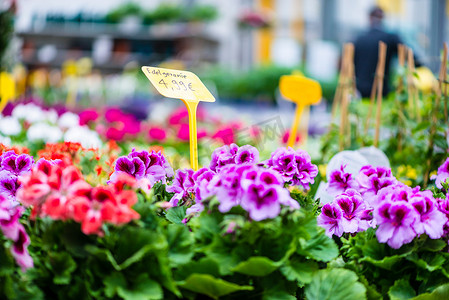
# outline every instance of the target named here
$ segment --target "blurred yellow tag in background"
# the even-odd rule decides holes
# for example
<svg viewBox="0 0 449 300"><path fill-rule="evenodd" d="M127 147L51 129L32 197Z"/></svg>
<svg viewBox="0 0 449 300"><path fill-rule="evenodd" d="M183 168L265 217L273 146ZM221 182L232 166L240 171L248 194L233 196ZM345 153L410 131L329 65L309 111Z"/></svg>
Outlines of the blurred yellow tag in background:
<svg viewBox="0 0 449 300"><path fill-rule="evenodd" d="M297 131L304 108L310 105L319 103L322 97L322 92L320 84L316 81L305 77L301 75L285 75L280 77L279 88L280 92L284 98L297 104L293 121L289 134L287 145L287 147L294 147L296 140ZM303 141L307 140L307 133L308 123L306 127L304 131ZM306 110L307 114L307 123L308 122L308 110Z"/></svg>
<svg viewBox="0 0 449 300"><path fill-rule="evenodd" d="M15 99L15 82L11 74L5 72L1 72L0 75L0 100L1 98L0 105L0 112L3 111L3 110L6 105L8 101L11 101Z"/></svg>
<svg viewBox="0 0 449 300"><path fill-rule="evenodd" d="M305 105L310 105L319 103L322 97L322 92L320 84L316 81L305 77L300 75L285 75L280 78L279 88L282 95L289 100L298 104Z"/></svg>
<svg viewBox="0 0 449 300"><path fill-rule="evenodd" d="M437 79L429 68L425 67L420 67L416 68L416 75L418 76L413 76L413 82L417 88L425 93L428 93L432 91L434 87L438 84L438 80Z"/></svg>
<svg viewBox="0 0 449 300"><path fill-rule="evenodd" d="M215 98L196 75L190 72L186 71L143 66L142 70L147 77L160 94L166 97L181 99L188 101L196 101L215 102Z"/></svg>

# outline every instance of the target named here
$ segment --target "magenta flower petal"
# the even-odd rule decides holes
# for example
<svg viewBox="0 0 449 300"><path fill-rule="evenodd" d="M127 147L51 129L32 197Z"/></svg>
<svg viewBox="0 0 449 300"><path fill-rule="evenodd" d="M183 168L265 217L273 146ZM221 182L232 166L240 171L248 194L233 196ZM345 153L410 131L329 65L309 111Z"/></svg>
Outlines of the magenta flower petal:
<svg viewBox="0 0 449 300"><path fill-rule="evenodd" d="M33 267L33 261L31 257L28 252L27 248L30 243L29 237L28 236L25 230L21 224L17 225L19 229L18 239L14 241L14 243L10 250L18 265L21 267L22 271L26 271L28 269Z"/></svg>
<svg viewBox="0 0 449 300"><path fill-rule="evenodd" d="M290 147L287 149L282 147L273 152L270 159L266 161L266 165L279 173L283 177L284 181L292 184L293 185L300 185L307 189L309 188L309 184L314 184L314 178L318 175L318 170L317 166L311 163L311 159L307 152L300 150L296 151Z"/></svg>
<svg viewBox="0 0 449 300"><path fill-rule="evenodd" d="M397 201L395 202L384 202L374 209L374 217L377 221L378 227L376 234L379 241L383 243L386 242L391 247L397 249L401 247L404 244L411 242L416 235L412 225L419 217L418 214L411 204L403 201Z"/></svg>
<svg viewBox="0 0 449 300"><path fill-rule="evenodd" d="M254 184L248 187L247 191L242 198L241 205L244 209L248 211L251 218L256 221L264 220L264 219L276 217L280 212L280 204L278 200L278 195L276 189L272 187L268 188L262 185Z"/></svg>
<svg viewBox="0 0 449 300"><path fill-rule="evenodd" d="M13 212L8 219L4 219L0 220L0 227L5 237L6 237L11 240L15 241L19 239L19 231L20 227L18 225L19 219L22 214L23 209L16 208L18 209L13 210Z"/></svg>
<svg viewBox="0 0 449 300"><path fill-rule="evenodd" d="M246 145L239 148L235 156L235 163L237 164L252 163L254 164L259 162L259 154L258 150L254 147L249 145Z"/></svg>
<svg viewBox="0 0 449 300"><path fill-rule="evenodd" d="M16 202L16 195L17 191L20 186L20 184L16 175L8 171L4 170L0 172L0 195L1 195L8 199L11 203L11 204Z"/></svg>
<svg viewBox="0 0 449 300"><path fill-rule="evenodd" d="M339 237L344 233L341 221L342 219L342 213L341 209L337 204L328 203L323 206L321 210L321 214L317 218L317 225L325 229L325 232L327 236L331 237L335 235Z"/></svg>
<svg viewBox="0 0 449 300"><path fill-rule="evenodd" d="M344 192L348 189L357 189L358 185L356 181L352 178L352 174L344 172L346 165L342 165L340 168L331 172L329 181L327 185L326 190L331 196L336 196Z"/></svg>

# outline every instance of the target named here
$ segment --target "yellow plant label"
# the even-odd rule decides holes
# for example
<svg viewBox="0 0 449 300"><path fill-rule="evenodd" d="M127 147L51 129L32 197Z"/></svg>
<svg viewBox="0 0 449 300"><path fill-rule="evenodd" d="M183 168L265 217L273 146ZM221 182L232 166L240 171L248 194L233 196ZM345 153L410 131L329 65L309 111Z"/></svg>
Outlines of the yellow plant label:
<svg viewBox="0 0 449 300"><path fill-rule="evenodd" d="M1 72L0 75L0 95L1 101L10 101L14 99L15 97L15 82L11 74L5 72Z"/></svg>
<svg viewBox="0 0 449 300"><path fill-rule="evenodd" d="M196 101L215 102L215 98L201 81L194 73L186 71L152 67L147 66L143 66L142 70L146 76L159 93L166 97L181 99L188 101Z"/></svg>
<svg viewBox="0 0 449 300"><path fill-rule="evenodd" d="M320 84L316 81L299 75L285 75L280 78L279 88L282 95L289 100L298 104L303 105L310 105L319 103L322 97L322 92Z"/></svg>

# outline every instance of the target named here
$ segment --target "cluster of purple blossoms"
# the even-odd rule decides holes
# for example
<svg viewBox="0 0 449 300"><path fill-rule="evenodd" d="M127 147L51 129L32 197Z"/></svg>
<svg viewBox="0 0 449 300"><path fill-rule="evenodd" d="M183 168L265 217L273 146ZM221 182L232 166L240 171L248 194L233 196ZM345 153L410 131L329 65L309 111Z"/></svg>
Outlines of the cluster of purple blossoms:
<svg viewBox="0 0 449 300"><path fill-rule="evenodd" d="M433 196L431 191L419 191L419 187L411 188L402 184L382 189L379 193L377 202L373 212L373 216L378 226L376 234L379 242L386 243L391 247L396 249L400 248L403 244L410 243L415 237L425 233L432 239L437 239L442 237L444 233L444 227L447 223L448 219L445 214L441 211L437 201Z"/></svg>
<svg viewBox="0 0 449 300"><path fill-rule="evenodd" d="M18 181L19 176L31 171L32 166L33 168L34 160L30 155L26 154L16 154L13 150L3 153L0 157L0 195L5 197L9 201L11 205L18 205L18 202L16 200L16 192L20 186L19 179Z"/></svg>
<svg viewBox="0 0 449 300"><path fill-rule="evenodd" d="M172 168L162 153L154 151L149 152L144 150L142 151L131 150L133 151L126 156L119 157L117 160L114 171L110 178L110 181L115 182L119 173L126 173L132 176L138 180L140 186L146 189L153 186L156 182L160 181L164 183L166 182L166 178L170 178L174 176L174 173Z"/></svg>
<svg viewBox="0 0 449 300"><path fill-rule="evenodd" d="M393 175L392 177L391 169L380 166L376 167L369 165L361 167L358 175L356 179L358 186L358 190L365 200L372 206L372 202L376 201L376 197L379 191L388 186L396 185L398 181Z"/></svg>
<svg viewBox="0 0 449 300"><path fill-rule="evenodd" d="M354 233L364 231L372 226L372 218L370 214L372 210L363 199L360 193L353 189L347 189L346 191L336 197L332 203L328 203L323 206L320 214L317 218L318 225L324 228L328 236L332 238L332 234L340 237L344 233Z"/></svg>
<svg viewBox="0 0 449 300"><path fill-rule="evenodd" d="M177 206L182 204L188 200L192 198L192 194L194 191L195 182L193 178L194 171L191 169L177 169L174 180L172 185L166 187L166 191L172 193L176 194L171 198L170 203L171 206ZM180 199L182 202L180 203Z"/></svg>
<svg viewBox="0 0 449 300"><path fill-rule="evenodd" d="M300 150L295 151L291 146L287 149L283 147L278 149L271 154L271 158L266 161L266 165L280 174L285 182L294 185L300 185L307 189L309 188L309 184L314 184L314 179L318 173L318 167L311 163L311 159L309 155L306 151Z"/></svg>
<svg viewBox="0 0 449 300"><path fill-rule="evenodd" d="M443 237L445 237L447 239L449 244L449 199L442 199L438 198L437 201L439 210L443 213L444 213L448 220L444 226L443 229L444 232Z"/></svg>
<svg viewBox="0 0 449 300"><path fill-rule="evenodd" d="M250 145L246 145L239 147L234 143L230 145L225 145L216 149L213 153L211 157L211 161L209 167L211 171L215 172L219 172L224 166L238 164L236 165L247 164L255 164L259 162L259 154L258 150L254 147Z"/></svg>
<svg viewBox="0 0 449 300"><path fill-rule="evenodd" d="M10 250L14 258L23 271L29 268L33 267L33 261L28 252L27 248L30 243L30 240L23 226L19 221L24 209L20 206L11 206L10 202L7 198L0 195L0 230L6 238L12 241L12 245Z"/></svg>
<svg viewBox="0 0 449 300"><path fill-rule="evenodd" d="M358 185L356 181L352 176L352 174L345 172L346 165L342 165L340 168L335 170L330 173L330 178L328 183L326 187L326 191L332 196L336 196L344 192L349 189L358 189Z"/></svg>
<svg viewBox="0 0 449 300"><path fill-rule="evenodd" d="M432 239L441 238L449 227L448 221L449 213L449 204L442 200L438 202L433 196L431 191L420 191L419 187L411 188L397 181L389 168L368 166L362 167L354 182L350 174L345 173L343 165L340 170L335 171L331 174L328 189L334 192L345 191L336 197L333 202L323 206L322 211L318 218L318 224L325 229L328 236L340 236L344 233L353 233L366 230L370 226L377 226L376 236L379 242L386 243L391 247L397 249L403 245L411 242L416 237L426 233ZM349 188L354 186L357 191Z"/></svg>
<svg viewBox="0 0 449 300"><path fill-rule="evenodd" d="M203 168L195 172L191 170L178 170L172 185L166 187L166 191L175 193L170 202L170 206L192 203L196 203L187 209L187 215L198 213L204 209L203 200L211 196L216 196L219 203L218 210L224 213L239 205L248 212L250 218L257 221L278 216L282 205L296 209L300 208L298 202L292 199L288 190L284 188L284 180L276 171L257 165L259 158L257 149L248 145L240 147L234 144L216 149L212 155L212 160L209 168Z"/></svg>
<svg viewBox="0 0 449 300"><path fill-rule="evenodd" d="M218 208L220 212L227 212L233 207L239 205L248 212L251 219L258 221L278 216L281 210L281 205L288 206L294 209L299 209L299 204L291 198L288 190L283 187L283 180L277 173L269 169L254 165L232 165L224 168L209 182L209 190L216 195L220 204Z"/></svg>
<svg viewBox="0 0 449 300"><path fill-rule="evenodd" d="M441 183L444 182L446 182L446 180L449 176L449 158L447 158L445 162L438 168L437 175L433 176L432 175L432 179L435 179L435 183L438 188L441 189L442 187Z"/></svg>

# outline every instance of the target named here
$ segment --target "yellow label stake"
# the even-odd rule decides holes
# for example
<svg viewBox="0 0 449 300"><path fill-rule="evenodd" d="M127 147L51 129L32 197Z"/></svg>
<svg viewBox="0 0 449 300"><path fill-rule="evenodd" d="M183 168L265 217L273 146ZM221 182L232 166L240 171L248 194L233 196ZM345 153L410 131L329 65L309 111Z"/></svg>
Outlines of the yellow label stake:
<svg viewBox="0 0 449 300"><path fill-rule="evenodd" d="M15 82L13 78L10 74L5 72L1 72L0 75L0 113L2 112L8 102L14 100L16 92L15 89Z"/></svg>
<svg viewBox="0 0 449 300"><path fill-rule="evenodd" d="M141 69L159 93L166 97L171 98L181 99L187 107L189 118L190 155L191 167L194 171L198 170L197 130L196 112L199 101L211 102L215 102L215 98L196 75L190 72L186 71L168 69L145 66Z"/></svg>
<svg viewBox="0 0 449 300"><path fill-rule="evenodd" d="M294 120L290 132L287 147L293 147L295 143L296 139L298 124L300 123L301 115L305 106L319 103L322 97L321 85L318 82L300 75L285 75L280 78L279 88L282 95L288 100L296 103L297 105Z"/></svg>

